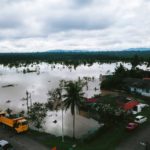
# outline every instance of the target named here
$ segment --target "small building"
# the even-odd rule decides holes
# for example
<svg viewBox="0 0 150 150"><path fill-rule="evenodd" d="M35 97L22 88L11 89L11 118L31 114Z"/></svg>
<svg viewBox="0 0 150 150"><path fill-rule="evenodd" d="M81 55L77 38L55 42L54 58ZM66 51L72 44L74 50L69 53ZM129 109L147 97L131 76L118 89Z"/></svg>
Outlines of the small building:
<svg viewBox="0 0 150 150"><path fill-rule="evenodd" d="M138 103L140 104L136 105L137 106L133 108L132 113L135 114L140 113L141 112L143 108L148 107L150 106L147 104Z"/></svg>
<svg viewBox="0 0 150 150"><path fill-rule="evenodd" d="M131 100L133 101L130 101L124 104L122 107L125 111L130 112L131 112L136 109L136 108L139 103L139 102L135 100Z"/></svg>
<svg viewBox="0 0 150 150"><path fill-rule="evenodd" d="M137 106L139 103L138 101L134 100L132 101L130 101L126 103L123 105L123 109L126 111L130 110Z"/></svg>
<svg viewBox="0 0 150 150"><path fill-rule="evenodd" d="M145 96L150 97L150 79L148 78L141 79L133 78L127 78L125 79L124 80L125 86L129 91L134 93L141 94L143 96Z"/></svg>
<svg viewBox="0 0 150 150"><path fill-rule="evenodd" d="M147 107L150 105L140 103L139 101L135 100L131 100L127 102L122 105L121 108L125 111L129 113L136 114L141 112L143 108Z"/></svg>

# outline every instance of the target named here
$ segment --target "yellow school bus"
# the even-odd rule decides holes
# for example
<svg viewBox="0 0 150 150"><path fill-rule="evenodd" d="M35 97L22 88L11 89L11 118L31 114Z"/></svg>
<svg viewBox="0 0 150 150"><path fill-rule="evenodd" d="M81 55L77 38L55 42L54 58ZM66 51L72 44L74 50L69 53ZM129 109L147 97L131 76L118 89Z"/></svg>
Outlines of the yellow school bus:
<svg viewBox="0 0 150 150"><path fill-rule="evenodd" d="M17 114L13 114L9 115L4 112L0 112L0 123L10 127L11 128L12 128L18 133L24 132L28 130L28 123L26 119L24 118L26 117L21 117Z"/></svg>

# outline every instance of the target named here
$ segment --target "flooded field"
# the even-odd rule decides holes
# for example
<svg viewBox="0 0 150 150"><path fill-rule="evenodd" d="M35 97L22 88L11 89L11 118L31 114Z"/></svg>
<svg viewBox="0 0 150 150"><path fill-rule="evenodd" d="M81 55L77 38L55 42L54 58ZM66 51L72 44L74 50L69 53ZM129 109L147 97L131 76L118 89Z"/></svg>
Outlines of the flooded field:
<svg viewBox="0 0 150 150"><path fill-rule="evenodd" d="M15 111L19 111L24 110L26 111L26 102L22 99L26 97L26 91L29 91L31 94L32 102L47 102L48 95L47 92L59 86L58 85L60 80L76 80L79 78L89 77L90 79L88 83L88 88L84 87L85 97L89 98L96 94L101 94L100 87L101 80L100 77L102 75L106 75L111 74L120 63L102 64L95 63L91 66L86 65L86 66L82 65L76 68L64 66L59 64L51 64L41 63L41 64L24 67L15 68L15 67L11 68L0 65L0 110L5 110L9 108ZM55 112L50 112L49 110L45 125L44 126L44 130L57 136L61 135L61 111ZM100 126L96 120L90 119L85 118L77 114L76 119L76 136L79 137L87 133L88 131L97 129ZM72 136L72 116L69 110L66 112L64 112L64 131L65 135ZM124 64L125 67L131 68L131 64ZM25 73L25 68L29 68L30 73ZM146 66L142 65L141 68L146 69ZM53 123L54 120L57 120L57 123Z"/></svg>

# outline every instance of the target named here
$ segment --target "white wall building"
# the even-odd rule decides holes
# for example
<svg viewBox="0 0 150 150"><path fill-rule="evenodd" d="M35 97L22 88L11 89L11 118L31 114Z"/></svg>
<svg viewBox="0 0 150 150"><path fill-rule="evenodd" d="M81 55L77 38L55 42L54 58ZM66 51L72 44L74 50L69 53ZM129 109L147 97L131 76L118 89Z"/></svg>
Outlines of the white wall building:
<svg viewBox="0 0 150 150"><path fill-rule="evenodd" d="M150 97L150 79L149 78L147 79L142 79L130 78L126 78L124 81L126 86L130 91L131 92L137 93L142 95L145 96Z"/></svg>

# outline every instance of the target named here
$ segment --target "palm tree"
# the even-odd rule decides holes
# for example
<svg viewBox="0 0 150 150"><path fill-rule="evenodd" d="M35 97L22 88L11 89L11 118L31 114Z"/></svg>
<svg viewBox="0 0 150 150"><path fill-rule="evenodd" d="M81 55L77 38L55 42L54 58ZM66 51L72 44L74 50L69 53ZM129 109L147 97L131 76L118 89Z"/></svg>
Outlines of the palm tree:
<svg viewBox="0 0 150 150"><path fill-rule="evenodd" d="M64 98L65 98L64 102L64 106L66 109L66 110L70 108L71 109L71 113L73 116L73 139L75 139L75 108L79 108L80 104L80 103L83 98L84 92L83 94L82 89L84 85L85 84L81 84L83 83L79 81L68 81L65 86L65 88L66 94L64 94Z"/></svg>

